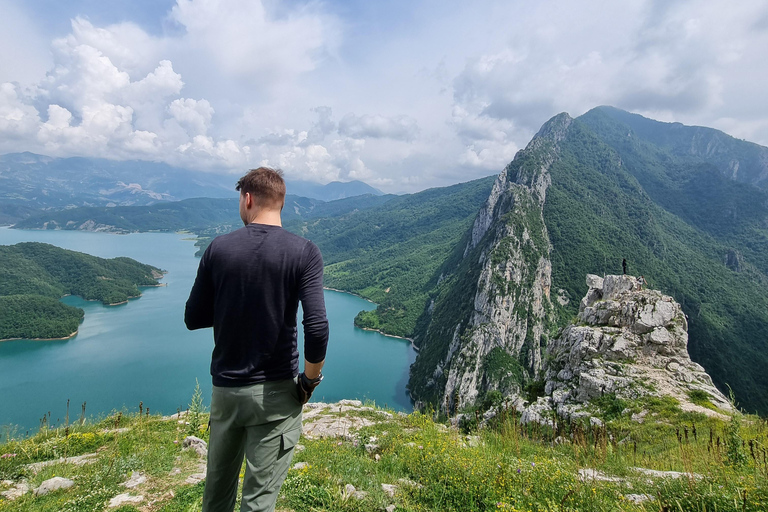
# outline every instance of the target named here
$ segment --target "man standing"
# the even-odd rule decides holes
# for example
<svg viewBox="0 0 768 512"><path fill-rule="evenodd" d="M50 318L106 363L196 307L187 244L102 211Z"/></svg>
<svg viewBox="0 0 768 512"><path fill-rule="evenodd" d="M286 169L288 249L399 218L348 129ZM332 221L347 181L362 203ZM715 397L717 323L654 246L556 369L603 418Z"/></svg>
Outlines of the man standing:
<svg viewBox="0 0 768 512"><path fill-rule="evenodd" d="M236 188L240 193L239 211L245 227L214 239L201 258L198 273L185 308L185 322L188 330L213 327L214 341L211 368L213 387L207 472L202 512L232 512L236 500L239 474L245 455L246 465L240 511L273 511L279 490L286 476L302 427L301 410L321 380L328 338L328 328L323 293L323 263L319 249L312 242L283 230L280 213L284 205L286 188L280 171L262 167L249 172L239 180ZM299 301L303 309L305 371L298 373L297 312Z"/></svg>

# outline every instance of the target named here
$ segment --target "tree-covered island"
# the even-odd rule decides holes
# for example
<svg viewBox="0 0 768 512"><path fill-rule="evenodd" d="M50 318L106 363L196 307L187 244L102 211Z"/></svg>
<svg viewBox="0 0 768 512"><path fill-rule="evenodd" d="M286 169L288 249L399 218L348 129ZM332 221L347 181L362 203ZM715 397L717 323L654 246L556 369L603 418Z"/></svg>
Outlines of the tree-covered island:
<svg viewBox="0 0 768 512"><path fill-rule="evenodd" d="M156 286L163 273L160 269L125 257L106 259L57 247L49 244L28 242L9 246L0 246L0 341L17 338L32 339L54 339L71 337L76 333L84 314L82 309L64 304L58 300L65 295L77 295L86 300L97 300L107 305L121 304L141 295L139 286Z"/></svg>

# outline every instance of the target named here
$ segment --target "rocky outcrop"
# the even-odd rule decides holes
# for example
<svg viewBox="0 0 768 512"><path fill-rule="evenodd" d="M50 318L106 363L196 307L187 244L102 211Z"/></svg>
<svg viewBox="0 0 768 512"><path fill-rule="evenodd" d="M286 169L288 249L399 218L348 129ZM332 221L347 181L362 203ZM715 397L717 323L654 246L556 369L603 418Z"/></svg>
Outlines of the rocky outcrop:
<svg viewBox="0 0 768 512"><path fill-rule="evenodd" d="M590 274L587 278L589 290L581 302L577 323L568 326L547 349L546 379L544 404L557 410L558 414L567 417L579 412L588 401L608 393L614 393L617 397L631 399L646 395L671 396L679 401L683 409L710 414L718 414L711 409L692 403L691 394L705 398L721 411L731 411L731 405L722 393L714 386L710 377L701 366L690 359L687 349L687 319L679 304L669 297L656 290L643 289L639 280L632 276L609 275L603 278ZM537 413L541 415L542 404L537 403Z"/></svg>
<svg viewBox="0 0 768 512"><path fill-rule="evenodd" d="M507 395L518 392L525 381L537 377L541 370L542 336L550 323L552 311L550 299L551 278L550 243L543 217L543 209L550 182L549 167L556 158L559 144L573 120L566 114L561 114L548 122L530 143L499 176L487 201L478 214L463 246L462 262L449 279L446 291L427 312L430 317L426 334L417 333L420 355L412 374L410 387L417 400L424 398L437 403L442 410L452 411L470 405L490 390L498 390ZM436 359L438 364L425 368Z"/></svg>

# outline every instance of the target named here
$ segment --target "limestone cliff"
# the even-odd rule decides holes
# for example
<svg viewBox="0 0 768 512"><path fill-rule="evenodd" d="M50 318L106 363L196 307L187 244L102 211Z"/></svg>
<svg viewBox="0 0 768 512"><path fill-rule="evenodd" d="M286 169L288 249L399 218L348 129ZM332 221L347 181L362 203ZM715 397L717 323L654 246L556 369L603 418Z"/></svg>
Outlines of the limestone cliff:
<svg viewBox="0 0 768 512"><path fill-rule="evenodd" d="M542 341L552 321L550 243L542 212L550 182L549 168L556 157L559 143L564 137L573 119L562 113L546 124L528 145L499 176L490 195L466 237L458 267L447 277L441 294L428 309L424 332L418 333L416 340L421 350L411 375L410 389L417 399L426 399L440 404L441 409L452 411L474 403L485 392L496 388L506 394L518 393L524 383L538 376L541 370Z"/></svg>
<svg viewBox="0 0 768 512"><path fill-rule="evenodd" d="M679 304L659 291L643 289L638 279L631 276L609 275L603 278L590 274L587 278L588 293L581 301L577 323L569 325L546 350L545 387L546 397L541 398L525 415L527 420L537 420L545 410L555 409L560 417L577 416L590 400L612 392L619 398L634 399L645 395L671 396L679 401L684 410L713 414L715 408L725 411L731 411L730 403L715 386L703 367L691 360L688 353L687 319ZM709 408L692 403L691 396L698 396L698 404L709 402Z"/></svg>

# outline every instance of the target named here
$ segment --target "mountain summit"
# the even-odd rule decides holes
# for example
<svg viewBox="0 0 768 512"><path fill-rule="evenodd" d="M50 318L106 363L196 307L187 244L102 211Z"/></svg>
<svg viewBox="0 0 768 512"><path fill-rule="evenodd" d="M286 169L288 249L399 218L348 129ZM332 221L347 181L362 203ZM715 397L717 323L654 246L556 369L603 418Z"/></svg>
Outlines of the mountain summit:
<svg viewBox="0 0 768 512"><path fill-rule="evenodd" d="M492 390L507 395L543 389L547 375L542 362L548 346L558 338L558 333L579 314L579 300L589 291L583 279L586 274L620 274L625 259L631 274L645 276L653 288L674 299L688 318L688 348L692 360L704 367L721 392L731 386L741 407L768 413L768 338L768 196L762 176L768 176L768 148L736 139L716 130L659 122L608 107L599 107L575 119L564 113L550 119L498 177L492 191L463 240L442 267L438 285L415 329L414 339L421 352L411 370L409 388L415 400L432 403L449 413L474 404Z"/></svg>

